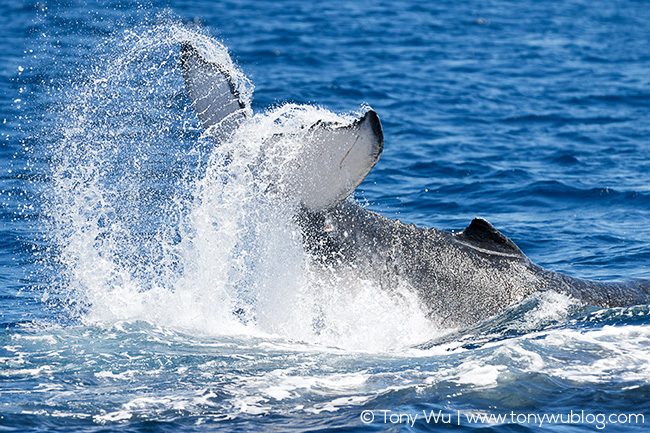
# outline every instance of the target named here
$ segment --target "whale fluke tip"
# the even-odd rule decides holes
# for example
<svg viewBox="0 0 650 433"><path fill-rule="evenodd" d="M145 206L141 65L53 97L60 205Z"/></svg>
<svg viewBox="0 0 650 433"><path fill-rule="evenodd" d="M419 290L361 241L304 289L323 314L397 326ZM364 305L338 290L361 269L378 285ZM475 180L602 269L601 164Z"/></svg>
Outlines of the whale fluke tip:
<svg viewBox="0 0 650 433"><path fill-rule="evenodd" d="M211 134L218 142L230 136L239 126L246 117L247 105L241 98L234 81L232 75L224 65L207 60L191 42L185 40L181 45L181 67L187 91L193 106L206 130L212 127Z"/></svg>

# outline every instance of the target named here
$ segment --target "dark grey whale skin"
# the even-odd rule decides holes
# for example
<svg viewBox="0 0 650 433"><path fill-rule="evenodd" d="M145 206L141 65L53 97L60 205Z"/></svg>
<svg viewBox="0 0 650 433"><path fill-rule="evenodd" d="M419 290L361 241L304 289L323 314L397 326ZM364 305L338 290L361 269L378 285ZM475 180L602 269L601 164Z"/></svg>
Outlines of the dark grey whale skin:
<svg viewBox="0 0 650 433"><path fill-rule="evenodd" d="M403 284L407 284L418 293L431 319L445 327L471 325L493 316L537 291L553 290L569 295L590 305L608 307L646 304L650 302L650 282L604 283L582 280L546 270L532 263L515 244L483 219L475 219L463 232L453 233L405 224L398 220L391 220L366 209L347 199L326 210L298 212L296 217L301 227L304 247L325 272L332 272L332 277L347 273L376 282L384 289L390 291ZM213 136L217 144L232 134L246 117L246 104L241 98L227 69L218 64L207 61L191 43L187 42L181 46L181 63L188 94L205 128L213 127ZM370 110L349 128L369 120L376 147L368 171L375 165L383 149L383 133L377 113ZM327 128L326 124L318 122L313 127ZM212 80L209 86L205 80Z"/></svg>
<svg viewBox="0 0 650 433"><path fill-rule="evenodd" d="M408 284L419 296L430 318L440 325L446 327L470 326L490 317L536 292L550 290L568 295L589 305L604 307L616 307L650 303L650 281L639 280L622 283L589 281L546 270L535 264L510 240L484 219L477 218L463 231L455 233L420 227L389 219L362 207L348 199L328 210L316 213L305 211L299 212L298 221L302 230L304 247L324 271L338 273L346 271L376 282L385 290L392 290L399 284Z"/></svg>

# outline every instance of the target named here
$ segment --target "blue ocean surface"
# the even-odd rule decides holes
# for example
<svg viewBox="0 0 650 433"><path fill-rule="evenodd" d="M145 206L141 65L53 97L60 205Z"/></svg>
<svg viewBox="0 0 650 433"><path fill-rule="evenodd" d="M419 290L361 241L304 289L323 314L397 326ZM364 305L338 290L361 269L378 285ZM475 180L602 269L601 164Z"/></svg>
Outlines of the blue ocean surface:
<svg viewBox="0 0 650 433"><path fill-rule="evenodd" d="M300 1L1 1L0 31L0 431L124 432L283 431L427 431L445 429L493 431L646 431L650 422L650 305L600 309L553 292L539 293L483 322L453 330L428 319L409 292L389 293L358 277L325 282L314 277L290 216L254 199L257 188L238 167L252 164L246 149L225 156L202 127L185 90L180 63L181 44L187 40L209 51L226 46L264 134L308 117L348 118L372 108L381 118L386 146L379 162L356 191L354 200L388 217L441 230L463 230L475 216L485 218L517 244L532 261L548 269L583 278L612 281L650 278L650 3L642 0L602 1ZM283 123L268 121L283 112Z"/></svg>

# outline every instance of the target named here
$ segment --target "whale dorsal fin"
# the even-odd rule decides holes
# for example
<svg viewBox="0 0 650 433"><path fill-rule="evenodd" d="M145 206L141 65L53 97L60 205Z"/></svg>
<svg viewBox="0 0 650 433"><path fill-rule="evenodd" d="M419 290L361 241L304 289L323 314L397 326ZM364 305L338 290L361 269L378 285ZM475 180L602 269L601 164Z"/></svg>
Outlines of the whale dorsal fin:
<svg viewBox="0 0 650 433"><path fill-rule="evenodd" d="M455 235L456 239L463 244L483 252L508 256L525 257L525 254L518 248L514 242L500 232L486 220L482 218L475 218L467 228Z"/></svg>
<svg viewBox="0 0 650 433"><path fill-rule="evenodd" d="M231 76L223 65L206 60L193 45L188 42L183 42L181 49L181 59L182 71L187 91L193 106L206 130L208 130L218 143L227 138L235 131L247 116L248 107L241 97Z"/></svg>

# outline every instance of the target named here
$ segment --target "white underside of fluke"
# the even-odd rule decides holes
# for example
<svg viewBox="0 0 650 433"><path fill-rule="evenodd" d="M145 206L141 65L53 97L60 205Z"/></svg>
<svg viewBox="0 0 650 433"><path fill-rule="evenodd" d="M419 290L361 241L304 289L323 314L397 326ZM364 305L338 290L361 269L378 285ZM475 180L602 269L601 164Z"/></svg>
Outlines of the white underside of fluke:
<svg viewBox="0 0 650 433"><path fill-rule="evenodd" d="M292 170L285 179L290 183L288 190L298 198L304 207L315 212L334 206L351 194L367 175L377 162L383 149L383 138L378 117L374 111L369 111L360 119L347 126L330 126L320 123L311 127L305 134L304 146L298 156Z"/></svg>
<svg viewBox="0 0 650 433"><path fill-rule="evenodd" d="M292 137L292 144L298 138L300 147L292 163L283 167L287 171L271 182L281 181L285 185L276 185L275 191L288 195L310 211L320 211L334 206L351 194L367 175L377 162L383 149L383 134L378 115L371 110L359 119L346 124L319 121ZM251 113L250 107L240 97L231 76L223 65L207 61L191 43L184 43L181 51L182 69L188 94L203 125L218 144L228 140Z"/></svg>
<svg viewBox="0 0 650 433"><path fill-rule="evenodd" d="M201 56L196 48L188 43L183 43L181 51L182 69L187 91L192 102L193 107L197 113L205 129L209 131L218 143L229 138L232 134L246 118L250 109L240 97L232 78L225 67L217 63L209 62Z"/></svg>

